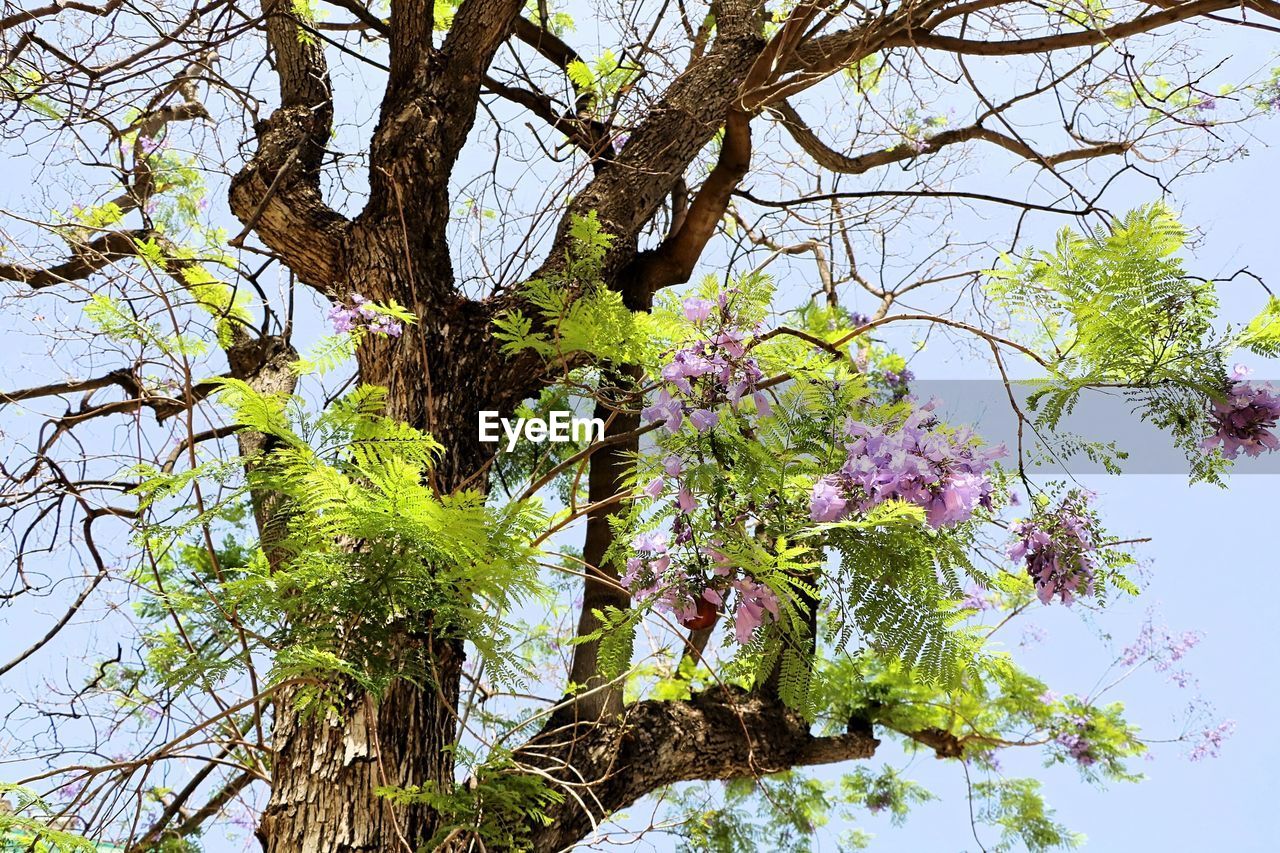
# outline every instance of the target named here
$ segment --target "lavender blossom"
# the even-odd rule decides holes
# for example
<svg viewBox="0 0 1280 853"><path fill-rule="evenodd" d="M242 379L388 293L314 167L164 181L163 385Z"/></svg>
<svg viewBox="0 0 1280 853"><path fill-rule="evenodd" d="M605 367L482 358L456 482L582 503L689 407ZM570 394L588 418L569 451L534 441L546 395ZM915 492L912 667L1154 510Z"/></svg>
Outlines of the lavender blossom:
<svg viewBox="0 0 1280 853"><path fill-rule="evenodd" d="M866 512L887 500L902 500L924 508L929 524L936 529L966 521L980 507L990 507L992 486L987 474L991 461L1005 453L1003 446L979 450L968 431L942 432L931 413L933 404L926 404L911 414L898 430L851 420L845 427L848 438L846 462L839 472L823 476L811 494L810 513L814 521L833 521L853 512ZM836 498L844 502L839 507Z"/></svg>
<svg viewBox="0 0 1280 853"><path fill-rule="evenodd" d="M1261 385L1245 381L1250 370L1238 364L1228 384L1225 398L1212 403L1210 421L1215 433L1201 443L1201 449L1207 453L1220 446L1224 457L1235 460L1241 451L1253 458L1264 452L1280 449L1280 440L1273 431L1280 416L1280 394L1270 385Z"/></svg>
<svg viewBox="0 0 1280 853"><path fill-rule="evenodd" d="M1056 510L1013 524L1013 538L1007 549L1008 558L1016 562L1025 562L1027 572L1033 580L1037 595L1041 602L1048 605L1056 595L1065 604L1070 605L1076 597L1092 594L1096 567L1094 553L1098 547L1095 537L1094 526L1088 507L1088 493L1076 491L1070 493Z"/></svg>

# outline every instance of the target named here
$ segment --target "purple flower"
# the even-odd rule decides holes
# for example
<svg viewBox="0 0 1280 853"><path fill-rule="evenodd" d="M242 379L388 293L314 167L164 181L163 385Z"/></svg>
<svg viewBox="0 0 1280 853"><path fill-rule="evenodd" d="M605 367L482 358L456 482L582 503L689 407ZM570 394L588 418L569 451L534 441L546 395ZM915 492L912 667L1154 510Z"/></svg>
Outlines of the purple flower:
<svg viewBox="0 0 1280 853"><path fill-rule="evenodd" d="M763 417L769 417L772 413L772 406L766 393L762 391L756 391L752 395L758 414Z"/></svg>
<svg viewBox="0 0 1280 853"><path fill-rule="evenodd" d="M1148 612L1147 617L1134 641L1124 648L1116 663L1123 667L1131 667L1148 662L1152 663L1157 672L1167 672L1203 639L1203 635L1195 631L1185 631L1178 635L1173 634L1166 626L1155 624L1152 613ZM1190 676L1180 671L1172 673L1169 677L1181 687L1190 682Z"/></svg>
<svg viewBox="0 0 1280 853"><path fill-rule="evenodd" d="M1093 553L1097 548L1092 520L1089 514L1087 492L1072 491L1056 510L1013 524L1013 538L1007 549L1008 558L1016 562L1025 562L1026 571L1032 579L1040 602L1047 604L1056 596L1069 606L1076 596L1093 593L1095 567Z"/></svg>
<svg viewBox="0 0 1280 853"><path fill-rule="evenodd" d="M733 587L738 591L739 598L735 618L735 636L739 643L744 644L749 642L755 630L765 623L767 614L773 620L777 620L779 613L779 604L776 594L767 586L748 579L734 581Z"/></svg>
<svg viewBox="0 0 1280 853"><path fill-rule="evenodd" d="M332 323L335 334L348 333L361 328L372 333L392 337L400 337L403 332L402 324L385 313L373 303L365 299L361 294L352 293L349 298L350 304L336 303L329 309L328 318Z"/></svg>
<svg viewBox="0 0 1280 853"><path fill-rule="evenodd" d="M658 498L664 490L665 484L665 479L661 476L657 476L643 489L643 493L654 499Z"/></svg>
<svg viewBox="0 0 1280 853"><path fill-rule="evenodd" d="M931 412L933 404L925 404L914 411L898 429L851 420L845 426L847 457L841 470L824 478L829 486L836 487L851 509L864 513L887 500L901 500L922 507L931 526L940 528L966 521L979 507L990 508L993 487L987 475L990 462L1005 452L1002 446L979 451L968 431L942 432ZM823 502L815 511L824 516L833 511ZM813 497L824 498L834 493L825 487Z"/></svg>
<svg viewBox="0 0 1280 853"><path fill-rule="evenodd" d="M1192 761L1198 761L1206 758L1218 756L1223 742L1234 733L1237 724L1232 720L1227 720L1215 726L1210 726L1197 734L1197 742L1187 757Z"/></svg>
<svg viewBox="0 0 1280 853"><path fill-rule="evenodd" d="M716 425L718 421L718 414L711 409L701 408L692 412L689 417L690 421L698 432L704 432L710 429Z"/></svg>
<svg viewBox="0 0 1280 853"><path fill-rule="evenodd" d="M682 306L684 315L689 322L700 323L707 320L715 308L715 303L708 300L696 297L689 297L683 301Z"/></svg>
<svg viewBox="0 0 1280 853"><path fill-rule="evenodd" d="M642 418L647 422L665 421L665 425L670 432L674 433L678 431L683 419L683 408L680 402L672 398L671 394L664 388L659 393L654 403L642 410Z"/></svg>
<svg viewBox="0 0 1280 853"><path fill-rule="evenodd" d="M677 501L677 505L680 511L687 513L692 512L696 506L696 502L693 493L686 487L682 487L678 494Z"/></svg>
<svg viewBox="0 0 1280 853"><path fill-rule="evenodd" d="M679 350L674 356L672 361L663 367L661 374L662 379L675 385L682 393L689 395L693 393L692 385L690 380L705 375L714 371L718 365L700 354L687 350Z"/></svg>
<svg viewBox="0 0 1280 853"><path fill-rule="evenodd" d="M1092 752L1092 745L1087 737L1088 725L1087 718L1077 717L1074 722L1076 730L1059 733L1055 739L1058 744L1066 749L1067 753L1082 767L1087 767L1093 764L1098 760Z"/></svg>
<svg viewBox="0 0 1280 853"><path fill-rule="evenodd" d="M632 545L637 552L666 553L668 549L668 538L666 533L661 531L653 531L640 534L634 538Z"/></svg>
<svg viewBox="0 0 1280 853"><path fill-rule="evenodd" d="M981 586L976 586L969 590L960 605L960 609L972 609L980 612L994 608L994 606L987 594L987 590Z"/></svg>
<svg viewBox="0 0 1280 853"><path fill-rule="evenodd" d="M1237 365L1229 382L1224 399L1213 401L1209 421L1215 432L1199 446L1207 453L1220 446L1223 456L1234 460L1242 450L1250 457L1255 457L1264 452L1280 449L1280 440L1273 431L1280 416L1280 396L1272 386L1255 384L1245 380L1250 371L1243 365Z"/></svg>
<svg viewBox="0 0 1280 853"><path fill-rule="evenodd" d="M733 358L742 358L745 354L745 347L742 342L744 337L741 333L734 330L726 329L716 335L713 341L716 345L722 348Z"/></svg>
<svg viewBox="0 0 1280 853"><path fill-rule="evenodd" d="M335 304L330 309L328 313L328 319L331 321L335 334L339 334L349 332L355 328L356 324L355 312L348 308L340 304Z"/></svg>
<svg viewBox="0 0 1280 853"><path fill-rule="evenodd" d="M838 484L832 477L828 476L819 479L814 485L810 499L810 518L815 522L831 522L839 520L845 514L847 503Z"/></svg>
<svg viewBox="0 0 1280 853"><path fill-rule="evenodd" d="M727 402L736 412L741 399L753 394L757 412L768 414L768 400L759 394L758 384L764 377L756 360L748 356L745 341L752 331L736 323L729 310L728 294L722 291L715 302L699 297L688 297L681 303L685 318L705 329L701 338L688 343L671 353L669 360L660 368L658 377L663 385L659 401L645 410L648 420L666 419L670 431L678 431L685 413L690 413L691 422L699 432L705 432L718 422L717 411ZM679 415L670 406L670 400L678 401Z"/></svg>
<svg viewBox="0 0 1280 853"><path fill-rule="evenodd" d="M1019 643L1020 648L1035 645L1041 643L1048 637L1048 633L1043 627L1036 625L1025 625Z"/></svg>
<svg viewBox="0 0 1280 853"><path fill-rule="evenodd" d="M670 455L663 460L663 467L666 474L673 477L679 477L683 470L683 465L682 461L678 456Z"/></svg>

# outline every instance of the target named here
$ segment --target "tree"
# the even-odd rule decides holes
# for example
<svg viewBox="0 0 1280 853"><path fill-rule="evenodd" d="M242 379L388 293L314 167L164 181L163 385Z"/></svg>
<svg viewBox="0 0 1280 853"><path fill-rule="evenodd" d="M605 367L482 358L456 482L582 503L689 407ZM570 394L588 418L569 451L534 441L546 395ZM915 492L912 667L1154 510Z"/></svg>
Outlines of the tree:
<svg viewBox="0 0 1280 853"><path fill-rule="evenodd" d="M66 604L0 674L34 663L91 612L104 612L96 659L78 687L29 711L70 715L54 728L90 737L84 759L50 739L57 758L25 780L14 828L70 850L69 831L136 850L188 849L203 827L246 792L269 789L256 831L267 851L565 849L640 799L690 780L736 780L712 809L677 794L685 842L699 849L748 849L759 842L746 799L762 792L772 838L801 844L832 795L802 769L870 758L883 737L900 737L978 772L1005 746L1037 747L1093 776L1127 778L1124 760L1146 748L1113 703L1047 694L1047 686L988 649L976 612L1132 592L1125 543L1106 533L1084 494L1029 479L1030 442L1008 462L907 395L908 372L882 334L911 323L981 346L1007 381L1016 358L1045 377L1020 421L1055 453L1110 454L1052 431L1087 388L1119 385L1187 450L1195 476L1217 479L1236 454L1272 448L1277 398L1224 368L1232 348L1275 354L1277 303L1244 330L1215 333L1213 288L1182 268L1186 232L1162 203L1119 216L1104 207L1113 179L1144 176L1161 195L1176 176L1240 152L1236 127L1280 103L1278 77L1218 81L1213 42L1198 54L1191 39L1232 27L1270 33L1279 8L1269 0L1047 5L1009 2L624 4L587 10L505 0L161 4L115 0L5 11L5 143L44 194L13 214L0 276L70 378L6 392L7 407L48 413L7 454L5 500L15 560L6 602ZM992 778L974 785L988 821L1035 850L1071 844L1028 780ZM477 420L573 411L604 423L557 443L484 441ZM898 812L924 794L896 775L853 770L840 785L845 801ZM959 243L937 229L960 205L1017 211L1000 261L986 232ZM1023 248L1023 223L1062 215L1077 220L1048 252ZM1123 667L1180 656L1188 641L1151 634ZM324 310L336 330L300 357ZM633 643L646 630L669 638L643 656ZM1007 504L1013 486L1030 497L1016 523ZM805 257L775 284L765 266ZM601 43L573 44L584 15ZM933 289L938 309L901 304ZM178 758L199 766L173 787ZM570 637L555 627L573 601ZM896 282L894 256L912 260Z"/></svg>

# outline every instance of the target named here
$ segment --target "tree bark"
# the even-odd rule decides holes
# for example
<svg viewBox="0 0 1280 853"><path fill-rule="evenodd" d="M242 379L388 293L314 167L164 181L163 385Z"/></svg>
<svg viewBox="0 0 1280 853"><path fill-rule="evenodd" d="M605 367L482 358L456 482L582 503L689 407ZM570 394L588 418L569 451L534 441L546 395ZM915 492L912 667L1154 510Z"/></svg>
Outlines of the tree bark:
<svg viewBox="0 0 1280 853"><path fill-rule="evenodd" d="M342 711L310 716L297 713L292 691L280 696L275 709L273 782L270 800L257 832L266 853L338 853L400 850L411 853L434 832L436 816L423 805L397 807L375 793L380 786L449 785L453 780L454 715L463 655L460 643L445 643L433 649L435 682L423 688L404 680L396 681L379 703L364 693L354 693Z"/></svg>
<svg viewBox="0 0 1280 853"><path fill-rule="evenodd" d="M547 728L523 747L516 757L567 783L564 790L574 792L549 813L550 824L535 828L532 848L539 853L558 853L588 836L596 825L616 811L665 786L684 781L753 777L794 767L809 766L871 757L879 743L868 731L855 731L830 737L813 737L808 723L773 699L734 688L717 686L684 701L644 701L628 706L621 718L593 723L575 722Z"/></svg>
<svg viewBox="0 0 1280 853"><path fill-rule="evenodd" d="M422 687L401 679L379 700L353 687L343 708L323 716L299 715L295 693L280 696L275 708L273 787L259 832L266 853L345 853L349 851L414 851L437 830L437 816L424 806L394 806L374 792L381 786L452 785L459 685L465 652L461 638L402 633L391 640L399 654L425 659L432 676ZM406 326L400 339L366 337L357 356L362 382L387 388L387 415L431 434L445 448L430 475L432 485L441 495L462 489L486 490L489 465L496 446L479 442L477 412L486 408L510 415L520 401L537 392L537 375L516 376L507 371L488 328L489 318L479 304L455 295L446 255L422 246L408 255L399 223L380 228L354 223L344 249L347 267L343 289L379 300L394 298L419 315L419 322ZM429 624L429 613L414 614L415 624Z"/></svg>

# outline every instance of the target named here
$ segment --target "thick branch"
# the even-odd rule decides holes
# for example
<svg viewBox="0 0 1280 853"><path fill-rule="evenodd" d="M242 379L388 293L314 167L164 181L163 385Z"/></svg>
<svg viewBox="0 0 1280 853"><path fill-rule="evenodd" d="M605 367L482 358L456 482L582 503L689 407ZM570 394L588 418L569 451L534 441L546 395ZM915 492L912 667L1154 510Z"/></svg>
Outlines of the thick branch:
<svg viewBox="0 0 1280 853"><path fill-rule="evenodd" d="M998 41L987 41L937 35L925 32L911 31L902 34L892 41L888 46L915 46L969 55L1000 56L1049 52L1110 42L1151 31L1177 22L1242 5L1231 0L1195 0L1114 25L1097 29L1029 38ZM1274 3L1247 2L1243 5L1254 8L1271 17L1280 17Z"/></svg>
<svg viewBox="0 0 1280 853"><path fill-rule="evenodd" d="M880 742L863 730L832 737L813 737L806 721L778 704L733 688L714 688L685 701L648 701L629 706L620 720L597 723L571 723L543 731L516 754L518 759L563 783L567 795L565 801L551 811L551 824L535 833L533 849L549 853L569 848L589 834L596 823L661 787L683 781L753 777L794 767L821 765L871 757Z"/></svg>
<svg viewBox="0 0 1280 853"><path fill-rule="evenodd" d="M685 216L682 226L655 250L638 256L633 274L640 287L649 294L664 287L688 281L697 261L725 215L733 191L749 169L751 154L750 118L745 112L735 111L729 114L725 127L725 134L718 162L696 195Z"/></svg>
<svg viewBox="0 0 1280 853"><path fill-rule="evenodd" d="M607 264L614 275L633 259L640 229L650 220L699 153L723 125L738 99L740 86L766 42L759 32L756 3L721 3L718 37L709 52L678 77L649 111L645 119L633 130L627 143L608 168L600 173L573 201L561 223L555 246L548 256L548 266L559 262L568 246L568 232L573 216L594 211L607 232L616 237Z"/></svg>
<svg viewBox="0 0 1280 853"><path fill-rule="evenodd" d="M90 242L74 246L71 256L62 262L47 268L31 267L0 262L0 279L20 282L37 289L73 281L83 280L116 261L137 255L137 242L148 238L152 233L144 228L138 230L110 232Z"/></svg>
<svg viewBox="0 0 1280 853"><path fill-rule="evenodd" d="M598 448L590 458L588 478L588 505L595 508L588 513L583 555L585 571L582 606L576 636L584 637L598 630L602 625L595 613L611 607L621 610L630 607L630 596L622 585L619 571L604 558L615 539L607 518L618 508L607 499L623 490L633 457L639 446L639 414L619 406L619 395L610 394L603 388L593 416L609 423L609 437L624 436L621 441ZM581 720L595 720L618 714L622 709L622 684L606 685L599 679L598 641L580 643L574 647L570 682L588 691L568 708L568 716ZM616 387L639 378L641 372L635 366L605 373L600 385L612 384Z"/></svg>
<svg viewBox="0 0 1280 853"><path fill-rule="evenodd" d="M0 32L25 24L33 23L44 17L55 16L66 10L73 10L99 17L105 17L110 15L123 5L123 0L111 0L100 6L74 0L57 0L44 6L32 9L19 11L0 19Z"/></svg>
<svg viewBox="0 0 1280 853"><path fill-rule="evenodd" d="M332 128L333 110L330 80L322 49L312 38L304 39L290 4L284 0L271 0L266 15L267 40L275 55L275 66L280 85L281 107L258 128L258 152L231 182L230 207L247 231L253 231L304 281L331 295L341 262L339 253L347 221L324 203L319 189L319 169Z"/></svg>

